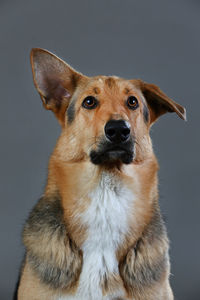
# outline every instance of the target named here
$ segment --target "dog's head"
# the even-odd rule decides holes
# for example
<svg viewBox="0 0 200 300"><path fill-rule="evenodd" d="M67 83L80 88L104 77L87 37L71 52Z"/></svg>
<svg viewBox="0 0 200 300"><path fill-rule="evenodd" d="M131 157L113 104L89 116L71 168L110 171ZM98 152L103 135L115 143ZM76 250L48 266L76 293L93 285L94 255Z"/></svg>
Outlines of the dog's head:
<svg viewBox="0 0 200 300"><path fill-rule="evenodd" d="M31 61L35 85L40 95L46 109L52 110L58 119L62 127L62 133L58 143L60 154L65 161L79 161L84 159L89 160L94 164L105 165L113 165L128 164L142 160L152 153L151 141L149 135L149 130L152 124L156 121L158 117L167 112L176 112L179 117L185 120L186 118L185 109L165 95L156 85L146 83L140 80L127 80L113 76L105 76L87 77L76 71L63 61L48 51L41 49L33 49L31 52Z"/></svg>

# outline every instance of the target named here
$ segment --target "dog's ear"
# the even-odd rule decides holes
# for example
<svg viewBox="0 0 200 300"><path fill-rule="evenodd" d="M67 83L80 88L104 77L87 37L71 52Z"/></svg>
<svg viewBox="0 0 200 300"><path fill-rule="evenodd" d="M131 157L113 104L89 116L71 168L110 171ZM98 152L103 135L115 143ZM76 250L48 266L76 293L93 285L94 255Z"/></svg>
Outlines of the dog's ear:
<svg viewBox="0 0 200 300"><path fill-rule="evenodd" d="M44 107L49 110L53 111L61 124L64 125L64 118L66 109L69 103L70 99L76 88L79 82L84 76L76 71L66 63L62 60L50 52L43 49L37 48L32 48L30 56L34 82L35 86L38 91L43 102Z"/></svg>
<svg viewBox="0 0 200 300"><path fill-rule="evenodd" d="M168 112L176 112L176 113L181 119L186 120L186 112L185 108L171 99L164 93L161 90L158 86L144 82L141 80L136 80L136 84L138 88L139 87L147 102L148 107L150 112L150 123L154 123L158 117Z"/></svg>

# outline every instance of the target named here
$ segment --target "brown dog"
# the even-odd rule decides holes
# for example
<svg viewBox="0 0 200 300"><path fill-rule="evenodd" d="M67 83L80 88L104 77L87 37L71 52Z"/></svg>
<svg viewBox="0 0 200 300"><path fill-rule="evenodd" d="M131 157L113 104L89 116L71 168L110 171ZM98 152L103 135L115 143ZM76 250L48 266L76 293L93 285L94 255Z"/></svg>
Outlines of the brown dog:
<svg viewBox="0 0 200 300"><path fill-rule="evenodd" d="M172 300L173 297L169 283L170 268L168 254L168 240L164 224L160 212L158 201L157 176L158 165L152 147L149 130L158 117L167 112L176 112L179 117L185 119L185 109L166 96L157 86L138 80L127 80L112 76L87 77L77 72L59 58L45 50L32 49L31 58L34 82L46 109L53 111L62 127L62 132L50 160L47 184L43 195L30 214L24 229L23 238L26 249L26 256L23 267L18 292L18 300L115 300L119 299L150 300Z"/></svg>

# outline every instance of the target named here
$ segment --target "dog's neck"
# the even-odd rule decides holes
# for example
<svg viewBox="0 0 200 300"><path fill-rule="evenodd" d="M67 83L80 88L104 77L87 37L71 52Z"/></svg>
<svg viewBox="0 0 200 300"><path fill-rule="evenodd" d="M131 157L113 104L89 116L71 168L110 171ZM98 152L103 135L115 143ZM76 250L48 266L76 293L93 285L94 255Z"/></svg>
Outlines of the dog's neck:
<svg viewBox="0 0 200 300"><path fill-rule="evenodd" d="M123 195L130 206L128 209L130 217L129 228L126 238L129 243L134 243L144 228L151 218L152 206L157 200L157 163L154 156L143 163L137 164L123 165L120 169L116 168L110 169L93 165L91 162L84 161L79 163L64 163L61 161L51 159L49 167L49 175L46 190L47 195L52 193L57 190L61 196L62 204L64 211L64 216L71 234L78 245L80 245L84 242L86 234L86 229L87 225L82 222L81 217L90 205L93 197L101 197L102 202L107 192L114 197L115 194L123 203Z"/></svg>

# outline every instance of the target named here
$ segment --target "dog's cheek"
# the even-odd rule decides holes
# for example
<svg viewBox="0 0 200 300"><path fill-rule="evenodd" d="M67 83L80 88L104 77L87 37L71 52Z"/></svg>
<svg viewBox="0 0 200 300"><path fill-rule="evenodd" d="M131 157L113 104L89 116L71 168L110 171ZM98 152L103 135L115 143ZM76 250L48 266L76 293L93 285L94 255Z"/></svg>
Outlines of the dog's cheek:
<svg viewBox="0 0 200 300"><path fill-rule="evenodd" d="M78 134L77 133L77 137L79 145L79 149L82 150L89 158L91 150L96 150L98 141L97 128L97 124L95 124L96 120L94 119L93 112L85 112L83 111L81 115L80 113L79 121L77 121L77 126L76 130Z"/></svg>
<svg viewBox="0 0 200 300"><path fill-rule="evenodd" d="M145 123L143 114L139 114L137 118L134 120L134 124L132 126L133 130L134 148L135 155L134 158L137 161L142 161L146 159L151 156L153 152L151 139L149 133L149 128L147 123Z"/></svg>

